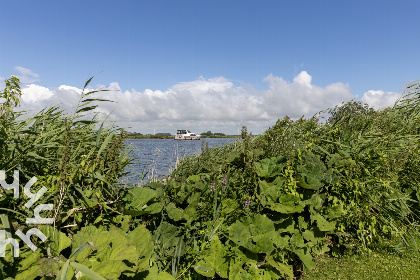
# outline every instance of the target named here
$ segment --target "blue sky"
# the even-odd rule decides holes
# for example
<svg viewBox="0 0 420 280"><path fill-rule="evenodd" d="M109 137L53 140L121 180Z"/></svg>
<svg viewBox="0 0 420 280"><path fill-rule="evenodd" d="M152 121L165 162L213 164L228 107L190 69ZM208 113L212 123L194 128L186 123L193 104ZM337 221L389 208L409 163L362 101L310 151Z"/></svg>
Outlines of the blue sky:
<svg viewBox="0 0 420 280"><path fill-rule="evenodd" d="M70 87L81 88L86 80L94 74L93 88L103 85L116 91L108 97L121 100L120 107L103 109L105 113L114 109L116 120L144 133L150 133L152 127L170 132L188 125L198 133L209 130L227 132L237 131L237 126L245 124L258 133L274 124L275 120L287 114L296 117L305 113L310 114L354 97L367 101L378 107L389 106L409 83L420 78L420 19L418 15L420 1L391 0L335 1L251 1L237 0L151 1L97 0L71 1L66 0L12 1L0 0L0 77L6 78L13 74L18 75L25 82L28 108L39 108L60 95L61 102L71 102L71 92L66 92ZM127 104L135 104L142 113L119 112L127 108ZM171 103L195 113L194 117L171 107ZM173 112L167 115L152 111L160 108ZM242 105L230 110L226 104L236 104L236 99ZM246 108L249 114L240 113ZM207 115L198 113L209 110Z"/></svg>

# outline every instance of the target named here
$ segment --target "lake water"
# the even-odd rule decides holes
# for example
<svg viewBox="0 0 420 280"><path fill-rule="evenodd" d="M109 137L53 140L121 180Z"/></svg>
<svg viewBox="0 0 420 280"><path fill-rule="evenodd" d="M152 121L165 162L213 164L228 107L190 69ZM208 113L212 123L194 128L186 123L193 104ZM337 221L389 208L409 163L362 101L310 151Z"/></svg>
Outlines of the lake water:
<svg viewBox="0 0 420 280"><path fill-rule="evenodd" d="M129 144L131 149L135 164L129 166L126 170L130 172L130 173L127 177L122 179L123 182L130 181L137 184L141 182L141 178L144 177L143 184L153 178L166 177L175 166L177 161L184 157L195 154L200 154L203 140L205 146L207 142L210 149L211 148L225 145L225 144L234 142L238 138L205 138L199 141L198 140L186 141L176 141L172 139L130 139L126 140L126 144Z"/></svg>

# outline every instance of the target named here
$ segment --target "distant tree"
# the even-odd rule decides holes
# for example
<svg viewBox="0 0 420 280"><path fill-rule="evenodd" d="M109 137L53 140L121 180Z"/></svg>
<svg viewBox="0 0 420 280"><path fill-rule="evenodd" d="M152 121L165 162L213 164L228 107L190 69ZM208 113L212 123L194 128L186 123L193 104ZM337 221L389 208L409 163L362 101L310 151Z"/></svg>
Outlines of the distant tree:
<svg viewBox="0 0 420 280"><path fill-rule="evenodd" d="M139 136L143 135L143 134L136 132L128 132L127 135L130 136Z"/></svg>

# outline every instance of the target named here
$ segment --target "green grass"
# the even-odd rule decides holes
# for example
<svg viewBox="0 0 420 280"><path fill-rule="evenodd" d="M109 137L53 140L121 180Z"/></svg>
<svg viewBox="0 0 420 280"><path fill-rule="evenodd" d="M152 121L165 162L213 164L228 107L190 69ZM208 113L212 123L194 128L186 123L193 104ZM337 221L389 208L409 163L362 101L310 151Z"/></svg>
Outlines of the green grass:
<svg viewBox="0 0 420 280"><path fill-rule="evenodd" d="M374 252L368 255L357 255L345 256L341 258L335 258L324 255L316 258L316 268L302 277L303 280L342 279L379 279L377 280L386 279L392 280L397 279L403 279L407 280L416 279L420 279L420 252L413 252L402 254L392 254L385 252L382 253Z"/></svg>

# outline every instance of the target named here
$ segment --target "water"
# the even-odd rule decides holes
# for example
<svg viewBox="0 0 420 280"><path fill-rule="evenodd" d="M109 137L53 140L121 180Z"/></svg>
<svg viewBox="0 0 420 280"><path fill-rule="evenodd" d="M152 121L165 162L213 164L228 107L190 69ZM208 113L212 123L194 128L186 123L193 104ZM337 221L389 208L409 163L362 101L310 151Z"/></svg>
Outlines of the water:
<svg viewBox="0 0 420 280"><path fill-rule="evenodd" d="M209 148L212 148L225 145L225 144L234 142L237 138L206 138L199 141L198 140L186 141L176 141L172 139L129 139L125 142L131 145L132 155L134 158L134 164L125 170L131 172L121 181L125 182L130 180L136 184L142 182L144 183L154 178L166 177L174 168L177 161L187 156L201 153L201 149L202 141L208 144ZM140 179L144 177L143 181Z"/></svg>

